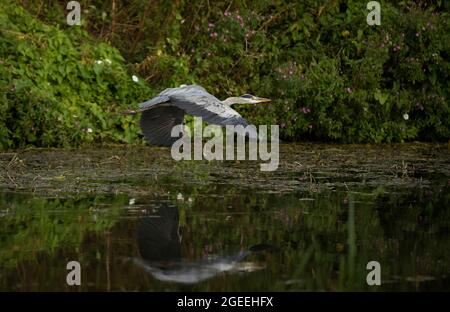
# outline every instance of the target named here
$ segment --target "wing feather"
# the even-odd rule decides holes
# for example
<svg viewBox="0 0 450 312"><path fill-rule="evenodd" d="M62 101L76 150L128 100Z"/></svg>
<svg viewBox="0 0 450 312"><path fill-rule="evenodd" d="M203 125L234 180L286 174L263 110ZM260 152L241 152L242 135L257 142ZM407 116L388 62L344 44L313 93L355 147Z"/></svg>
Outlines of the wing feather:
<svg viewBox="0 0 450 312"><path fill-rule="evenodd" d="M229 106L224 104L214 96L209 93L202 87L195 85L191 85L178 88L174 88L163 91L160 95L164 95L169 97L172 104L177 107L184 110L187 113L198 117L202 117L205 122L224 126L227 125L240 125L247 126L248 122L236 111Z"/></svg>
<svg viewBox="0 0 450 312"><path fill-rule="evenodd" d="M203 87L196 85L184 85L178 88L170 88L165 90L155 97L140 104L139 109L134 112L142 112L140 124L144 136L151 145L170 146L179 138L171 138L171 132L172 128L177 125L182 124L185 113L195 116L200 117L205 121L209 123L223 126L228 125L241 125L246 128L249 124L240 114L229 106L223 103L214 96L207 92ZM247 135L251 138L257 138L257 132L250 128L247 133L243 132L242 135Z"/></svg>
<svg viewBox="0 0 450 312"><path fill-rule="evenodd" d="M162 107L157 107L143 111L141 117L140 124L144 137L150 144L160 146L171 146L180 137L171 137L171 131L174 126L183 124L184 116L184 111L174 106L160 106Z"/></svg>
<svg viewBox="0 0 450 312"><path fill-rule="evenodd" d="M155 105L167 102L171 101L169 100L171 99L167 96L163 95L159 95L147 101L146 101L139 104L139 110L143 111L144 110L148 109Z"/></svg>

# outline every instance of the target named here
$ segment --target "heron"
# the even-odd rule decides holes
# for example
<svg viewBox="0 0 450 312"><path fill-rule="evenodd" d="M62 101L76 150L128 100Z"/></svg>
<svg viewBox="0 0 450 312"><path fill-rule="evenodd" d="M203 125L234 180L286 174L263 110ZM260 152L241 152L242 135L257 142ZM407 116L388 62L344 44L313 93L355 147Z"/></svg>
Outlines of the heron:
<svg viewBox="0 0 450 312"><path fill-rule="evenodd" d="M205 121L209 123L222 126L231 125L241 125L245 127L249 124L240 114L230 106L234 104L254 104L270 102L270 99L255 96L250 94L246 94L235 97L230 97L222 101L206 91L204 88L198 85L182 85L179 87L166 89L153 98L139 104L139 109L126 111L125 114L136 114L141 113L140 126L145 139L152 145L161 146L170 146L179 138L171 136L172 127L183 124L185 114L201 117Z"/></svg>

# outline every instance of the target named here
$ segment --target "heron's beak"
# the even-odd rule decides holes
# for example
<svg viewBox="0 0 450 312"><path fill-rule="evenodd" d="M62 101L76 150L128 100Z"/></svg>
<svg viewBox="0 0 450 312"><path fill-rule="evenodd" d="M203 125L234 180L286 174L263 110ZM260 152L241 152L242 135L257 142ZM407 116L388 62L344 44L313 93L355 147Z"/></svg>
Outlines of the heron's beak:
<svg viewBox="0 0 450 312"><path fill-rule="evenodd" d="M259 98L253 99L255 100L255 104L264 103L271 102L271 99L266 98L262 98L258 97Z"/></svg>

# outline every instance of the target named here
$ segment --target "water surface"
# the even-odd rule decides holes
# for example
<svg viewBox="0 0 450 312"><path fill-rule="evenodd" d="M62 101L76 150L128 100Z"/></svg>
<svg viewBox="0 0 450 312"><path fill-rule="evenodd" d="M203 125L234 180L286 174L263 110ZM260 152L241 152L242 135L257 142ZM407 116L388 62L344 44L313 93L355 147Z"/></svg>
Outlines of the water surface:
<svg viewBox="0 0 450 312"><path fill-rule="evenodd" d="M277 291L404 290L450 290L450 204L450 153L447 145L415 144L398 145L335 145L313 144L281 145L280 168L274 172L260 172L258 162L239 161L216 162L198 161L173 162L167 149L146 147L121 147L68 150L31 149L0 154L0 290L127 291L193 290L242 291L273 290ZM72 260L80 261L82 269L82 285L70 288L66 283L66 263ZM382 286L367 286L367 262L374 260L381 264Z"/></svg>

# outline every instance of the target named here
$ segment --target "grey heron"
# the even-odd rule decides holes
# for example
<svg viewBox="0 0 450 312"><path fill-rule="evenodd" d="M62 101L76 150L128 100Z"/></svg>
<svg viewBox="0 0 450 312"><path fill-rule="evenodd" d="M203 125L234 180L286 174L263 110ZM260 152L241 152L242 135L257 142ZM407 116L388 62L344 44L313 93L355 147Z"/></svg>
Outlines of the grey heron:
<svg viewBox="0 0 450 312"><path fill-rule="evenodd" d="M174 88L169 88L159 93L156 97L139 104L139 109L126 111L125 114L133 114L142 113L140 121L140 125L145 138L150 144L160 146L170 146L179 138L175 137L171 137L171 131L174 126L183 124L184 115L188 114L199 117L208 123L222 126L231 125L241 125L245 127L249 124L238 112L230 107L234 104L253 104L269 102L270 99L254 96L250 94L234 97L230 97L223 101L221 101L209 93L202 87L198 85L181 85L180 87Z"/></svg>

